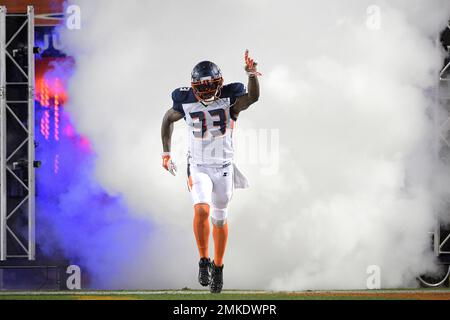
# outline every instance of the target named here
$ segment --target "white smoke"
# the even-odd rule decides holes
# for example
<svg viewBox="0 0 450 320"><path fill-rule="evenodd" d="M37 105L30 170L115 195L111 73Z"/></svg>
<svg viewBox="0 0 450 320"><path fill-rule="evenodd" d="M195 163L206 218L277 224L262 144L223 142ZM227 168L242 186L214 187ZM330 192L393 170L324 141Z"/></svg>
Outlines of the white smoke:
<svg viewBox="0 0 450 320"><path fill-rule="evenodd" d="M435 125L429 115L435 108L433 99L424 92L436 86L443 53L437 38L450 16L450 4L447 0L381 1L372 0L324 1L199 0L193 1L82 0L71 2L81 7L81 30L60 29L67 52L75 57L77 69L70 83L68 108L79 131L89 138L97 155L96 178L111 194L122 194L134 213L147 216L157 223L140 261L124 261L125 273L120 280L111 275L111 287L136 288L163 288L196 287L197 253L192 228L193 214L183 168L175 179L161 168L160 124L165 111L171 107L171 93L174 88L189 85L190 70L198 61L209 59L220 66L227 82L247 82L243 67L243 52L247 47L258 61L262 72L260 101L241 115L238 124L241 129L268 133L266 141L258 133L258 147L269 143L268 153L277 170L261 171L266 158L241 162L241 169L247 174L252 186L250 190L236 191L229 211L230 237L225 263L225 284L227 288L254 288L282 290L365 288L368 265L379 265L382 287L405 286L422 271L432 268L433 258L426 254L429 247L429 231L433 228L438 200L432 184L442 173L435 163ZM185 123L176 123L173 145L175 160L182 169L185 165ZM269 144L271 133L276 133L274 141Z"/></svg>

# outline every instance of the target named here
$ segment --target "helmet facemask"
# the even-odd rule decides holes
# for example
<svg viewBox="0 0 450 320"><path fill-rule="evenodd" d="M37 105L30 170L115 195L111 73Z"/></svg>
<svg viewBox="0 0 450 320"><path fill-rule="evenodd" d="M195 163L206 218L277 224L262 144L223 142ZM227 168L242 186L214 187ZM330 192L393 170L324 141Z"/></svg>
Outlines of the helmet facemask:
<svg viewBox="0 0 450 320"><path fill-rule="evenodd" d="M220 96L220 92L223 85L223 77L215 78L208 77L208 78L197 81L191 83L194 93L198 100L206 103L211 102L215 100Z"/></svg>

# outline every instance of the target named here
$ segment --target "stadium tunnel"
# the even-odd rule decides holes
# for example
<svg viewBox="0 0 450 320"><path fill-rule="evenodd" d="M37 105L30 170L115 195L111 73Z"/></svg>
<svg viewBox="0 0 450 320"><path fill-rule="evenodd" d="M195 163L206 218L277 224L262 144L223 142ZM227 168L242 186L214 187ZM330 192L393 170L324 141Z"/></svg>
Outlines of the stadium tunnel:
<svg viewBox="0 0 450 320"><path fill-rule="evenodd" d="M59 152L58 146L69 140L77 146L80 156L90 148L88 140L77 134L63 110L66 99L65 82L71 72L57 72L54 65L66 65L70 70L73 60L61 51L55 27L64 20L64 0L49 1L41 0L8 0L2 2L5 7L3 26L0 64L0 94L2 115L1 138L1 177L0 183L2 194L0 200L1 213L0 218L0 289L67 289L67 268L72 262L57 245L51 250L41 247L39 209L35 209L35 201L42 195L57 191L62 180L58 176L65 166L64 155ZM437 220L435 230L431 230L431 246L441 267L438 273L418 276L418 280L424 287L435 287L448 285L450 273L450 227ZM450 114L450 25L442 32L441 39L443 45L449 54L444 64L440 77L439 102ZM54 186L47 186L49 190L36 189L35 172L37 182L42 174L55 180ZM450 144L442 143L441 157L450 159ZM83 274L83 283L89 283L89 274ZM450 141L450 130L444 140Z"/></svg>

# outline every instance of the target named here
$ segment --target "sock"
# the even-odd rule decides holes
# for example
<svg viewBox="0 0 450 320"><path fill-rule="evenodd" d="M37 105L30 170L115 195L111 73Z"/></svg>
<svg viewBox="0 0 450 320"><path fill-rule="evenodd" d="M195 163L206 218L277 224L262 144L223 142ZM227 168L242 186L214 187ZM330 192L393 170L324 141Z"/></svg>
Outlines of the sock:
<svg viewBox="0 0 450 320"><path fill-rule="evenodd" d="M209 237L210 233L209 216L209 209L210 211L209 205L205 204L198 204L194 206L194 223L193 221L194 232L199 252L200 258L209 258Z"/></svg>
<svg viewBox="0 0 450 320"><path fill-rule="evenodd" d="M214 264L219 267L223 265L223 260L225 252L228 236L228 223L226 223L226 224L220 227L213 225L214 250Z"/></svg>

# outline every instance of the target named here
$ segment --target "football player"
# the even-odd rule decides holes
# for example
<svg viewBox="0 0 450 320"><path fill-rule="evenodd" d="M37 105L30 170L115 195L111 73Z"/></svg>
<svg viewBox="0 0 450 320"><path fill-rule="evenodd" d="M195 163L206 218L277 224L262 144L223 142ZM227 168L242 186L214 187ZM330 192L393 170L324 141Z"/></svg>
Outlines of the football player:
<svg viewBox="0 0 450 320"><path fill-rule="evenodd" d="M184 118L189 129L188 174L188 186L194 206L194 218L193 227L200 257L198 281L203 286L210 286L210 293L220 293L223 286L223 262L228 236L227 208L232 196L234 188L246 188L248 184L245 178L236 167L233 161L233 143L232 139L234 124L241 112L247 109L259 99L260 93L257 66L256 62L248 56L248 49L245 53L245 67L248 77L248 92L242 83L232 83L225 85L221 71L217 65L209 61L200 62L194 68L191 75L191 86L177 89L172 93L173 107L167 111L163 119L161 131L163 150L162 158L163 167L173 175L176 175L177 168L171 157L171 138L173 130L173 123ZM210 228L209 217L211 217L214 246L214 261L209 260L209 246Z"/></svg>

